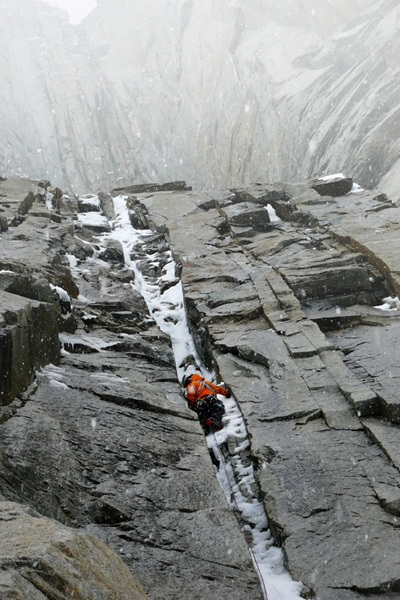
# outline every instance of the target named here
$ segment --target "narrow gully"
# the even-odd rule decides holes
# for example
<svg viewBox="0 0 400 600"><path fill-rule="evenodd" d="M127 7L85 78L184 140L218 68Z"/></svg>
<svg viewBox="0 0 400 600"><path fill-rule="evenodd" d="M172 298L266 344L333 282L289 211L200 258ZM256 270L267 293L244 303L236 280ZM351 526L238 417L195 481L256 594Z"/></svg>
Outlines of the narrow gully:
<svg viewBox="0 0 400 600"><path fill-rule="evenodd" d="M219 468L214 467L218 481L245 537L261 586L265 600L300 600L301 582L294 582L284 567L282 550L276 545L268 526L268 522L251 458L250 443L244 420L236 400L232 397L228 399L220 397L225 405L224 430L206 437L207 446L220 462ZM215 374L206 369L198 354L190 330L185 308L183 288L176 274L176 267L170 248L159 250L160 235L165 240L163 235L148 229L134 229L124 195L113 198L115 217L110 223L112 231L95 237L101 247L110 238L122 244L125 264L135 274L135 280L132 284L145 300L151 316L163 332L170 337L179 381L183 379L188 363L209 380L215 380ZM86 212L83 219L87 222L98 219L101 208L99 202L92 214Z"/></svg>

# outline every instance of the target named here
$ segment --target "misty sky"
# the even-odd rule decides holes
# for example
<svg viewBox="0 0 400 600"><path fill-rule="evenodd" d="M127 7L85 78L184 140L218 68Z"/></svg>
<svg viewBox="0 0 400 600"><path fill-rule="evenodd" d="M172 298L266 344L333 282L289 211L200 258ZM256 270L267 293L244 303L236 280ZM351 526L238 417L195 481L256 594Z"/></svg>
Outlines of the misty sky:
<svg viewBox="0 0 400 600"><path fill-rule="evenodd" d="M79 23L96 5L96 0L45 0L48 4L62 8L68 11L70 15L70 18L73 23Z"/></svg>

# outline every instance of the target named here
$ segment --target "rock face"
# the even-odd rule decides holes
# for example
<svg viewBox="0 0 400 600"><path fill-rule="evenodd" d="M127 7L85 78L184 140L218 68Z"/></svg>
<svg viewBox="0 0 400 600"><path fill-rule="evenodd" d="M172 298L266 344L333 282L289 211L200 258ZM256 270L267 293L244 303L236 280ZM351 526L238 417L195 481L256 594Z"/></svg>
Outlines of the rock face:
<svg viewBox="0 0 400 600"><path fill-rule="evenodd" d="M137 183L185 178L198 190L248 185L255 181L296 181L333 172L351 172L360 185L370 188L382 181L382 189L391 195L397 193L394 180L399 173L399 152L398 43L397 27L399 7L395 0L324 0L312 8L308 0L231 1L225 6L218 0L170 0L145 4L138 0L102 0L78 28L68 24L66 13L37 0L17 0L4 9L0 27L2 77L8 84L1 87L2 175L18 174L50 179L55 185L82 193Z"/></svg>
<svg viewBox="0 0 400 600"><path fill-rule="evenodd" d="M1 25L2 53L2 78L10 85L3 85L0 93L1 103L8 108L1 118L4 144L2 154L2 174L29 174L33 177L51 179L54 184L70 190L91 191L99 186L98 176L104 169L113 185L122 177L146 171L140 157L128 139L129 121L107 81L103 77L99 63L81 34L68 21L67 13L37 0L16 0L11 6L5 6ZM91 139L90 144L83 143L83 139Z"/></svg>
<svg viewBox="0 0 400 600"><path fill-rule="evenodd" d="M146 600L147 596L143 592L125 565L108 546L96 539L77 532L51 520L42 517L32 510L10 502L0 502L0 533L2 541L0 553L0 597L6 599L10 598L39 600L65 598L74 598L85 600L96 598L104 600Z"/></svg>
<svg viewBox="0 0 400 600"><path fill-rule="evenodd" d="M389 197L368 192L322 197L308 183L298 184L257 185L205 193L192 192L181 181L165 186L129 188L81 198L58 198L33 182L1 181L0 187L7 210L7 228L0 238L1 292L12 308L5 305L1 334L12 338L13 326L39 312L27 343L31 349L29 377L4 397L0 439L0 494L7 503L0 506L4 514L14 511L28 537L37 525L49 531L41 541L33 541L27 567L15 560L19 526L9 528L10 550L4 551L5 572L0 580L10 596L59 598L59 585L75 586L78 578L95 582L100 598L123 597L127 572L111 551L118 553L150 600L263 598L248 550L251 528L245 539L217 481L200 426L183 399L169 337L156 324L158 302L147 305L137 290L169 272L160 285L167 294L181 278L190 329L201 361L231 388L243 415L251 443L244 451L231 431L225 450L227 463L238 478L238 486L263 503L275 541L282 549L286 568L294 580L303 583L301 597L323 600L365 600L373 595L395 600L400 585L399 552L400 483L398 371L399 207ZM113 574L100 582L93 564L102 564L109 552L121 577L120 596L107 595ZM250 487L239 477L238 456L244 456L257 475ZM59 336L61 352L44 339L50 323ZM182 310L170 295L171 321ZM68 540L68 552L60 556L60 537ZM142 237L124 229L128 224L142 230ZM127 223L116 210L121 204L126 207ZM14 356L6 373L20 368ZM187 354L185 369L197 359ZM101 233L90 225L103 221ZM265 578L267 593L274 573ZM81 598L87 590L81 581Z"/></svg>
<svg viewBox="0 0 400 600"><path fill-rule="evenodd" d="M396 598L400 573L396 554L385 549L398 547L399 468L397 446L398 401L396 388L397 340L397 314L376 310L385 294L398 292L397 245L389 242L398 234L398 208L366 192L360 195L322 198L306 186L290 187L292 220L273 222L271 231L263 232L247 223L246 230L238 233L229 218L231 210L248 212L252 196L254 209L265 190L262 185L247 189L246 206L236 203L231 192L212 194L156 194L139 198L152 226L167 231L175 258L182 266L182 279L193 332L205 360L230 385L241 407L251 438L252 459L258 468L258 475L270 524L284 552L288 570L309 589L306 595L324 600L354 600L368 597L372 591L386 598Z"/></svg>
<svg viewBox="0 0 400 600"><path fill-rule="evenodd" d="M13 288L16 293L2 292L14 306L4 314L15 314L20 304L27 309L44 305L56 324L55 333L60 336L61 350L51 354L44 335L50 325L45 319L36 319L29 349L38 371L32 385L23 391L31 380L21 381L19 389L12 388L4 401L0 438L0 492L6 500L30 506L41 514L80 531L63 552L67 557L73 554L73 570L63 573L52 567L59 559L57 526L49 525L45 568L48 585L42 582L44 563L34 558L42 554L43 543L32 541L32 559L28 564L30 585L16 573L5 576L8 593L15 597L60 598L57 581L75 591L77 578L93 580L98 598L138 598L143 596L125 595L126 574L118 585L119 573L124 571L115 556L106 569L104 545L81 534L85 533L105 541L125 562L150 599L232 599L263 598L244 537L216 479L202 432L194 414L187 409L178 381L169 339L155 324L142 297L133 288L135 272L124 266L122 248L115 244L104 249L101 236L77 217L78 200L64 197L59 210L45 203L35 183L9 180L0 184L0 192L11 199L17 188L35 196L33 215L29 209L19 222L10 218L8 231L0 239L0 256L8 265L0 274L8 287L17 275L29 274L35 281L40 277L71 296L72 313L61 314L60 302L53 297L36 301L18 295L24 288ZM163 235L156 233L146 238L150 255L167 247ZM22 508L16 510L27 531L41 520L30 520ZM23 356L12 355L10 371L16 380ZM110 195L102 194L104 213L113 218ZM64 591L64 597L91 598L82 582L81 596ZM146 253L138 248L131 251L135 260L145 259ZM97 581L97 565L105 570L105 582ZM107 595L109 582L115 582L115 595ZM14 564L11 556L4 550L4 564ZM10 545L19 542L11 530ZM89 199L94 208L98 203L94 195ZM0 329L6 335L11 324ZM90 226L89 211L84 213ZM34 584L41 591L31 591Z"/></svg>

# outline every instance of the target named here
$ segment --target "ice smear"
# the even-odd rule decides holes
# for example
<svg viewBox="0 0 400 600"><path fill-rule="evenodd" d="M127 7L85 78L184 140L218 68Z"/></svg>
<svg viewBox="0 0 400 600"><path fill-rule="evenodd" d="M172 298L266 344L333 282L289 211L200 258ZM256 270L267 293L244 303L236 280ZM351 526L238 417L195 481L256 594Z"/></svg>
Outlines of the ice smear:
<svg viewBox="0 0 400 600"><path fill-rule="evenodd" d="M46 191L45 197L45 201L47 209L50 211L53 209L53 205L52 203L54 196L54 194L49 193L51 192Z"/></svg>
<svg viewBox="0 0 400 600"><path fill-rule="evenodd" d="M252 538L251 553L256 570L261 576L268 594L268 600L299 600L302 584L293 580L285 569L283 562L283 552L277 547L268 527L268 523L263 504L253 495L252 488L256 481L252 464L246 467L238 460L236 467L239 474L239 486L230 464L225 462L218 472L217 477L221 487L232 510L239 509L243 517L242 530L251 532ZM224 402L226 409L226 414L224 418L224 429L216 434L207 436L207 442L209 447L221 446L229 437L235 437L242 441L236 446L235 454L249 445L246 429L242 415L235 401L218 396ZM246 497L241 493L244 488L248 489Z"/></svg>
<svg viewBox="0 0 400 600"><path fill-rule="evenodd" d="M48 364L42 368L40 372L36 373L37 377L43 376L43 375L47 377L50 386L59 388L64 389L69 389L67 384L63 380L66 376L65 368L59 367L52 364Z"/></svg>
<svg viewBox="0 0 400 600"><path fill-rule="evenodd" d="M269 214L270 220L272 222L277 222L282 220L276 215L276 212L274 208L269 204L266 207Z"/></svg>
<svg viewBox="0 0 400 600"><path fill-rule="evenodd" d="M126 205L125 196L119 196L113 199L116 217L112 224L113 231L103 237L110 237L120 242L123 248L125 265L132 269L135 275L134 287L143 296L146 301L151 315L162 331L171 338L179 380L183 376L184 370L181 364L187 356L192 355L198 364L200 363L195 346L189 331L183 299L182 285L180 281L170 287L161 295L160 286L166 282L173 282L175 278L175 264L169 251L168 261L163 270L162 276L153 280L146 278L138 268L135 259L135 248L141 248L146 245L146 239L153 235L152 230L133 230Z"/></svg>
<svg viewBox="0 0 400 600"><path fill-rule="evenodd" d="M48 364L41 369L41 373L52 379L54 379L58 381L62 381L62 380L65 375L65 370L63 367L59 367L52 364Z"/></svg>
<svg viewBox="0 0 400 600"><path fill-rule="evenodd" d="M64 383L53 379L49 379L49 382L50 386L65 389L69 389L67 384Z"/></svg>
<svg viewBox="0 0 400 600"><path fill-rule="evenodd" d="M84 344L86 346L96 352L100 352L113 344L108 344L101 339L90 336L75 336L71 334L60 333L59 337L61 345L65 350L65 346L68 345L74 348L75 344L80 345Z"/></svg>
<svg viewBox="0 0 400 600"><path fill-rule="evenodd" d="M170 336L175 358L179 379L184 375L183 361L190 355L194 357L203 375L213 380L213 374L206 372L200 361L188 327L181 282L168 288L163 294L160 290L160 284L175 281L175 266L170 252L161 277L152 279L142 274L135 261L135 249L145 248L147 238L154 233L149 230L133 230L129 216L125 196L119 196L113 199L116 217L112 224L112 231L104 236L118 240L123 247L125 263L135 274L134 286L146 300L150 313L162 331ZM255 476L252 465L244 468L239 456L235 465L240 477L240 488L237 482L231 464L224 461L221 454L221 465L217 474L218 480L232 509L239 508L245 523L242 528L244 533L251 533L253 543L249 546L255 567L267 591L268 600L300 600L301 583L293 581L283 565L283 553L274 543L268 524L263 504L253 495L252 486L255 482ZM226 412L224 429L213 436L207 436L207 442L210 448L217 446L216 450L230 435L238 439L237 453L249 444L244 420L234 399L219 397L225 402ZM247 490L246 498L242 493L241 487ZM235 499L232 502L232 491Z"/></svg>
<svg viewBox="0 0 400 600"><path fill-rule="evenodd" d="M99 373L95 372L90 374L90 378L99 382L105 385L116 385L120 387L122 383L130 384L131 382L129 379L121 377L112 373Z"/></svg>
<svg viewBox="0 0 400 600"><path fill-rule="evenodd" d="M70 264L70 266L72 269L76 268L79 263L79 262L76 256L72 254L66 254L66 256Z"/></svg>

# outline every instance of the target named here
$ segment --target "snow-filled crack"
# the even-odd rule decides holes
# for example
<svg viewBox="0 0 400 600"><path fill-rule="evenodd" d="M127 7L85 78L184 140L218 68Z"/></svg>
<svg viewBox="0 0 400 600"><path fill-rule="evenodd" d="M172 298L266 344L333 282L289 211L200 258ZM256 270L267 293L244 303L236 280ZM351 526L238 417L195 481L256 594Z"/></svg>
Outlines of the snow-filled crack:
<svg viewBox="0 0 400 600"><path fill-rule="evenodd" d="M259 576L265 599L270 600L300 600L301 583L293 581L283 565L283 552L276 546L270 531L263 503L259 498L260 494L250 454L250 444L242 415L234 398L220 398L225 404L224 430L206 437L207 445L220 462L217 478L229 505L237 517L251 554L256 571ZM125 195L113 198L115 218L110 224L110 231L97 237L100 248L109 239L115 240L122 244L125 266L132 270L135 276L133 285L146 301L151 316L163 332L169 336L173 350L178 378L182 379L188 363L210 380L215 376L205 368L200 359L188 325L182 285L177 275L177 267L163 237L148 229L135 230L132 225ZM85 222L90 222L90 216L86 213Z"/></svg>

